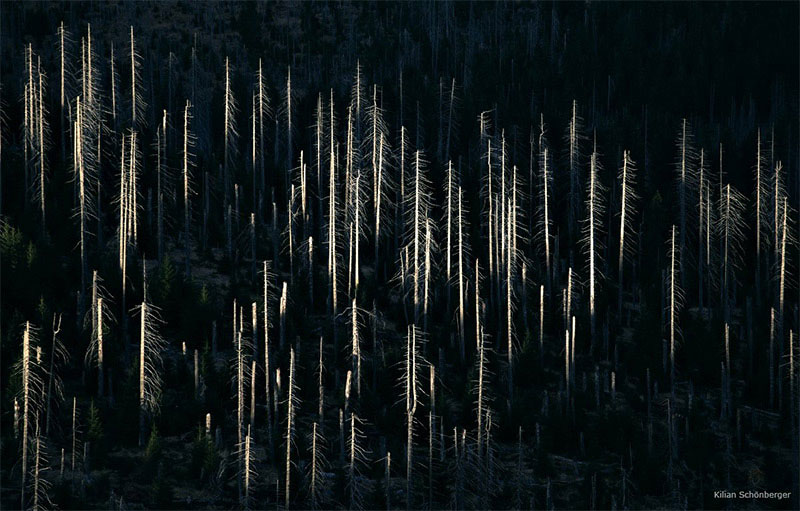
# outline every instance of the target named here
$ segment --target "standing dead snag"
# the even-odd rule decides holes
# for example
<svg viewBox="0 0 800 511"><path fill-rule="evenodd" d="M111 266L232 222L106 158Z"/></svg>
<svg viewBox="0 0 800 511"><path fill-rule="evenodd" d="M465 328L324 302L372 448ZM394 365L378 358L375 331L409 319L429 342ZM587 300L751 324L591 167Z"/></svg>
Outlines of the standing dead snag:
<svg viewBox="0 0 800 511"><path fill-rule="evenodd" d="M458 321L459 329L459 352L462 362L465 358L465 346L466 342L465 321L465 313L467 287L466 278L464 274L464 265L467 264L470 256L469 251L469 246L466 238L465 231L469 231L469 226L466 220L467 210L463 196L464 192L459 184L458 191L458 213L457 217L458 227L457 245L458 255L457 270L459 301Z"/></svg>
<svg viewBox="0 0 800 511"><path fill-rule="evenodd" d="M349 199L347 219L348 223L351 227L351 234L350 249L352 253L350 264L352 268L348 282L352 282L353 295L357 292L360 281L361 268L360 259L360 246L362 239L366 238L367 230L367 204L369 196L367 179L362 174L358 161L356 148L349 147L353 154L349 158L353 167L350 173L350 181L346 183Z"/></svg>
<svg viewBox="0 0 800 511"><path fill-rule="evenodd" d="M248 424L247 432L244 443L239 445L238 448L244 461L244 465L242 477L243 479L244 493L240 503L244 509L250 509L252 487L257 474L254 467L255 463L254 448L251 431L251 426Z"/></svg>
<svg viewBox="0 0 800 511"><path fill-rule="evenodd" d="M538 188L539 200L537 210L537 228L535 234L535 239L538 245L544 246L544 255L546 272L545 279L549 290L549 284L551 280L551 225L550 206L552 190L552 176L549 169L550 161L547 147L542 147L540 142L540 159L539 163L540 175L537 181L539 184Z"/></svg>
<svg viewBox="0 0 800 511"><path fill-rule="evenodd" d="M249 419L248 428L255 425L256 397L256 386L257 364L254 356L250 362L250 415ZM253 344L255 347L255 342Z"/></svg>
<svg viewBox="0 0 800 511"><path fill-rule="evenodd" d="M21 380L21 390L18 399L22 401L22 421L21 494L21 508L27 508L25 493L26 489L26 479L28 475L28 451L30 434L41 409L44 387L39 357L37 357L37 333L30 322L26 322L22 342L22 356L15 365L14 372Z"/></svg>
<svg viewBox="0 0 800 511"><path fill-rule="evenodd" d="M95 336L97 344L97 354L98 376L98 395L103 396L103 385L104 381L103 362L103 312L104 310L102 297L98 297L97 302L97 330Z"/></svg>
<svg viewBox="0 0 800 511"><path fill-rule="evenodd" d="M52 484L45 476L49 471L49 466L47 454L47 447L41 433L40 424L37 417L32 445L34 452L34 464L31 471L31 475L33 479L32 492L32 498L33 500L31 508L34 511L38 511L54 506L48 497L48 492Z"/></svg>
<svg viewBox="0 0 800 511"><path fill-rule="evenodd" d="M244 314L243 308L239 307L234 298L233 309L233 343L235 347L234 374L233 378L236 390L237 413L236 417L237 431L237 445L242 445L244 433L245 390L247 383L253 384L253 375L251 371L251 366L246 358L252 355L253 348L250 344L248 338L243 336ZM238 465L237 480L240 499L242 496L242 488L245 471L244 466L243 450L238 449ZM251 359L253 370L255 367L255 361Z"/></svg>
<svg viewBox="0 0 800 511"><path fill-rule="evenodd" d="M731 371L730 336L730 332L729 325L726 321L724 325L724 377L722 393L723 397L723 415L727 417L731 414L732 407L731 384L730 386L731 376Z"/></svg>
<svg viewBox="0 0 800 511"><path fill-rule="evenodd" d="M767 159L761 147L761 128L758 128L756 138L755 188L756 230L756 281L760 292L761 282L761 269L762 245L767 245L763 240L769 241L769 237L761 235L762 231L769 228L769 221L766 214L766 199L769 192L769 180L766 176ZM720 192L722 185L720 181Z"/></svg>
<svg viewBox="0 0 800 511"><path fill-rule="evenodd" d="M353 297L351 309L351 327L352 333L351 356L352 367L351 369L354 380L355 378L356 394L360 399L361 393L361 382L362 378L361 371L362 362L361 351L361 344L359 335L358 312L356 298Z"/></svg>
<svg viewBox="0 0 800 511"><path fill-rule="evenodd" d="M686 247L686 236L689 223L689 198L693 192L695 183L697 154L693 144L693 138L690 127L684 117L676 144L678 148L678 160L676 164L679 211L679 257L678 270L680 274L681 287L684 287L685 277L684 262Z"/></svg>
<svg viewBox="0 0 800 511"><path fill-rule="evenodd" d="M388 450L385 459L384 487L384 491L387 511L391 509L391 452Z"/></svg>
<svg viewBox="0 0 800 511"><path fill-rule="evenodd" d="M88 239L90 235L88 228L88 222L94 216L96 209L95 183L97 170L95 133L93 130L96 112L79 95L76 99L76 113L73 125L73 171L77 187L79 230L81 261L81 284L78 316L83 317L87 280ZM135 135L133 135L131 156L135 156ZM130 164L135 165L135 157Z"/></svg>
<svg viewBox="0 0 800 511"><path fill-rule="evenodd" d="M165 342L159 333L158 326L161 322L158 308L144 301L138 307L140 319L139 368L139 446L144 446L145 430L145 417L154 415L159 409L162 382L160 373L162 364L162 352L165 346Z"/></svg>
<svg viewBox="0 0 800 511"><path fill-rule="evenodd" d="M119 246L119 263L122 276L121 307L123 339L127 339L127 323L128 319L127 300L127 280L128 254L129 250L136 246L137 235L138 191L138 178L141 156L137 148L137 133L133 130L128 136L128 142L126 146L124 135L122 141L122 148L119 196L119 224L117 233Z"/></svg>
<svg viewBox="0 0 800 511"><path fill-rule="evenodd" d="M512 274L514 270L514 257L513 249L514 237L512 232L513 228L513 203L509 199L507 206L510 218L506 223L506 233L504 233L506 247L505 266L505 291L506 327L507 361L508 397L510 407L510 402L513 398L513 313L512 292L513 285Z"/></svg>
<svg viewBox="0 0 800 511"><path fill-rule="evenodd" d="M330 310L333 330L334 342L336 342L336 322L335 317L338 309L337 302L338 289L337 291L338 274L337 221L336 178L336 162L334 132L334 120L333 92L331 89L330 98L330 113L329 120L330 124L329 157L328 207L327 224L327 230L328 262L327 266Z"/></svg>
<svg viewBox="0 0 800 511"><path fill-rule="evenodd" d="M421 368L424 362L419 352L422 341L422 335L416 325L409 325L407 330L405 352L405 357L401 382L405 403L406 425L406 504L408 509L413 508L413 449L414 445L413 430L418 400L418 389L421 384Z"/></svg>
<svg viewBox="0 0 800 511"><path fill-rule="evenodd" d="M619 233L618 276L618 315L622 318L623 298L624 289L623 282L624 259L632 255L633 251L631 240L626 244L625 234L629 233L633 239L635 225L633 218L636 213L636 201L638 197L635 190L636 184L635 174L636 170L634 162L630 157L630 151L625 150L623 154L623 162L619 177L621 190L621 199Z"/></svg>
<svg viewBox="0 0 800 511"><path fill-rule="evenodd" d="M428 215L426 210L425 238L424 259L423 299L423 330L427 332L429 304L431 293L432 265L431 253L436 247L432 247L433 239L433 221Z"/></svg>
<svg viewBox="0 0 800 511"><path fill-rule="evenodd" d="M184 243L185 273L187 277L191 277L190 250L190 232L191 212L190 195L192 192L190 183L191 177L191 168L193 164L193 155L191 151L195 143L195 138L190 129L190 122L192 118L190 102L187 99L184 110L183 133L183 150L182 167L183 189L184 223Z"/></svg>
<svg viewBox="0 0 800 511"><path fill-rule="evenodd" d="M390 178L392 173L388 172L387 163L391 149L387 140L388 136L388 130L384 118L384 112L378 101L378 85L373 86L372 103L367 109L367 135L364 141L366 148L365 152L369 154L372 177L372 202L374 209L374 248L376 271L378 267L380 242L382 234L381 229L381 223L388 223L390 207L390 198L393 187L393 182Z"/></svg>
<svg viewBox="0 0 800 511"><path fill-rule="evenodd" d="M78 442L77 438L78 434L78 421L77 398L73 395L72 412L71 444L71 468L70 470L72 479L74 480L78 446Z"/></svg>
<svg viewBox="0 0 800 511"><path fill-rule="evenodd" d="M68 131L66 120L66 111L68 106L68 99L71 95L67 88L69 85L68 78L72 75L71 63L71 59L69 58L67 45L71 45L71 39L69 34L65 29L63 20L62 19L57 30L59 62L59 111L61 139L61 159L66 162L66 135ZM112 43L111 51L112 99L112 116L115 116L116 107L116 100L114 82L114 58L113 45Z"/></svg>
<svg viewBox="0 0 800 511"><path fill-rule="evenodd" d="M435 417L436 408L435 403L436 399L435 388L435 366L429 363L429 395L430 407L428 417L428 458L427 462L428 468L428 504L433 507L433 462L434 458L433 453L434 445L434 441L436 434L436 426Z"/></svg>
<svg viewBox="0 0 800 511"><path fill-rule="evenodd" d="M678 323L678 316L683 303L683 292L677 280L679 277L679 265L678 260L680 256L680 250L676 243L676 226L672 225L669 249L669 272L667 276L668 282L668 305L669 349L670 371L670 381L671 391L674 396L675 388L675 358L677 338L680 334Z"/></svg>
<svg viewBox="0 0 800 511"><path fill-rule="evenodd" d="M791 232L791 211L788 201L788 197L784 195L777 206L778 208L777 223L775 228L778 232L778 236L775 254L776 259L775 266L777 286L776 293L776 301L779 325L778 324L779 337L783 339L786 292L786 286L789 269L787 261L787 248L796 245L796 239ZM782 163L778 161L775 166L781 167Z"/></svg>
<svg viewBox="0 0 800 511"><path fill-rule="evenodd" d="M349 509L357 510L362 508L364 490L362 486L361 466L367 463L366 457L367 451L362 444L366 439L360 429L359 424L364 422L354 413L350 413L350 421L349 434L347 443L348 455L348 463L346 475L346 485L349 496Z"/></svg>
<svg viewBox="0 0 800 511"><path fill-rule="evenodd" d="M493 172L492 155L493 157L492 138L485 131L488 127L484 120L484 112L480 116L481 122L481 137L486 140L486 158L487 164L486 183L485 187L486 191L486 199L488 203L486 222L488 234L488 256L489 282L492 283L495 275L497 263L496 244L497 246L495 192L493 190L494 182L496 178Z"/></svg>
<svg viewBox="0 0 800 511"><path fill-rule="evenodd" d="M166 145L167 111L163 109L162 122L157 128L156 133L156 171L157 175L156 182L156 193L157 223L156 227L157 249L157 258L159 262L163 259L164 244L163 239L164 235L163 202L163 197L164 193L162 183L165 179L166 155Z"/></svg>
<svg viewBox="0 0 800 511"><path fill-rule="evenodd" d="M51 412L51 407L53 396L59 401L63 400L63 384L57 373L57 362L62 363L67 362L69 357L68 352L61 341L58 337L61 332L61 327L62 313L53 314L52 331L52 342L50 354L50 367L47 374L48 378L48 385L45 397L45 437L49 436ZM15 429L17 426L17 422L15 418ZM17 402L15 397L15 407Z"/></svg>
<svg viewBox="0 0 800 511"><path fill-rule="evenodd" d="M281 350L284 347L286 338L286 316L287 312L288 290L287 284L285 281L282 283L282 287L279 310L280 334L280 346Z"/></svg>
<svg viewBox="0 0 800 511"><path fill-rule="evenodd" d="M259 57L259 66L257 76L257 90L256 94L257 98L258 132L258 147L259 159L260 185L258 209L260 219L264 221L263 204L266 200L267 177L264 161L265 152L264 147L265 136L264 133L264 123L265 117L269 120L270 113L269 99L266 92L266 85L262 65L262 59Z"/></svg>
<svg viewBox="0 0 800 511"><path fill-rule="evenodd" d="M257 149L257 133L256 128L258 115L257 114L257 105L258 93L254 92L251 96L252 109L251 114L251 142L250 146L251 150L250 156L251 188L252 195L251 208L254 216L259 209L258 203L259 187L259 182L256 157Z"/></svg>
<svg viewBox="0 0 800 511"><path fill-rule="evenodd" d="M704 231L707 223L706 214L705 195L707 189L710 185L706 168L705 157L705 151L701 148L698 169L698 242L697 260L698 278L697 284L698 286L698 306L701 314L704 314L704 294L703 296L705 273L704 269L705 263L704 252L705 236L709 235Z"/></svg>
<svg viewBox="0 0 800 511"><path fill-rule="evenodd" d="M293 159L293 143L292 139L293 133L293 129L292 112L293 106L292 102L293 96L291 78L291 66L288 66L287 71L286 87L285 91L286 95L285 101L286 129L287 136L286 145L287 154L286 163L286 168L288 169Z"/></svg>
<svg viewBox="0 0 800 511"><path fill-rule="evenodd" d="M324 498L325 484L323 477L323 473L327 466L327 461L324 454L325 440L318 422L313 422L310 441L311 447L310 477L309 490L311 501L311 509L318 509Z"/></svg>
<svg viewBox="0 0 800 511"><path fill-rule="evenodd" d="M591 332L591 352L593 353L596 346L596 320L597 316L596 305L597 284L602 277L599 267L601 256L603 252L601 230L605 208L604 197L605 190L598 177L600 166L595 149L591 156L586 205L588 216L583 228L584 246L588 256L589 292L589 309Z"/></svg>
<svg viewBox="0 0 800 511"><path fill-rule="evenodd" d="M452 261L451 253L452 241L452 222L453 224L452 213L454 208L453 204L454 176L452 161L448 161L446 173L446 183L445 187L446 203L445 209L446 249L446 264L445 268L446 272L446 281L448 286L447 293L447 310L449 313L450 307L450 289L449 287L451 279Z"/></svg>
<svg viewBox="0 0 800 511"><path fill-rule="evenodd" d="M270 265L268 260L263 261L263 294L262 298L263 302L262 306L263 314L264 360L265 386L265 398L267 418L268 441L270 448L270 452L272 456L272 430L273 424L271 394L271 363L270 354L271 348L269 334L271 324L269 311L270 291L270 286L269 282L273 278L270 272Z"/></svg>
<svg viewBox="0 0 800 511"><path fill-rule="evenodd" d="M44 96L46 92L46 75L41 66L41 57L33 53L32 46L29 42L25 51L25 60L27 71L27 79L24 85L24 111L23 134L26 195L29 187L31 194L31 201L38 204L42 235L47 237L46 220L45 185L47 180L46 169L48 163L49 131L48 112ZM33 170L33 176L29 179L30 170Z"/></svg>
<svg viewBox="0 0 800 511"><path fill-rule="evenodd" d="M224 138L223 177L224 204L229 206L231 199L231 191L233 184L232 167L235 163L238 133L236 120L237 106L231 87L230 80L230 66L229 59L226 55L225 62L225 87L224 110Z"/></svg>
<svg viewBox="0 0 800 511"><path fill-rule="evenodd" d="M408 246L410 244L413 258L409 263L413 264L412 274L413 282L413 306L415 323L418 322L423 299L420 287L424 285L423 281L427 270L422 263L422 259L425 255L423 246L425 234L428 222L428 213L431 209L431 202L430 185L426 175L424 156L418 149L414 156L413 169L414 173L412 196L405 198L410 203L407 209L411 209L411 214L407 217Z"/></svg>
<svg viewBox="0 0 800 511"><path fill-rule="evenodd" d="M571 240L576 240L575 227L580 216L580 209L581 201L580 197L581 167L581 147L582 143L585 139L583 132L583 120L578 113L577 101L573 99L571 116L568 127L568 131L566 136L568 145L569 194L568 223L568 230Z"/></svg>
<svg viewBox="0 0 800 511"><path fill-rule="evenodd" d="M480 492L483 499L483 508L488 506L487 500L490 475L488 473L492 464L492 455L489 449L492 411L490 407L489 389L490 385L489 379L488 356L490 349L486 345L487 337L481 325L478 335L479 344L476 362L477 368L477 379L473 391L476 396L476 408L477 428L476 432L477 468L480 479ZM462 449L466 448L462 443Z"/></svg>
<svg viewBox="0 0 800 511"><path fill-rule="evenodd" d="M144 116L146 105L143 100L143 94L141 88L142 79L141 72L141 57L136 50L135 46L134 31L132 24L130 27L130 47L131 85L131 125L135 128Z"/></svg>
<svg viewBox="0 0 800 511"><path fill-rule="evenodd" d="M737 284L734 272L743 262L744 218L744 197L734 188L729 184L725 184L720 199L720 209L721 215L718 220L717 231L721 244L720 264L721 282L721 295L724 319L730 321L730 312L733 298L731 289Z"/></svg>
<svg viewBox="0 0 800 511"><path fill-rule="evenodd" d="M286 438L285 479L285 509L290 509L291 471L291 451L294 435L294 420L296 412L296 408L299 404L299 398L297 392L295 381L295 352L294 347L290 347L289 385L287 403L287 423Z"/></svg>
<svg viewBox="0 0 800 511"><path fill-rule="evenodd" d="M107 293L101 284L102 281L95 269L93 281L93 305L90 310L91 318L87 318L87 323L91 323L91 340L85 356L86 363L96 363L98 373L97 378L97 388L98 396L102 397L104 393L105 370L104 343L104 338L106 327L113 319L113 315L108 304L109 301Z"/></svg>
<svg viewBox="0 0 800 511"><path fill-rule="evenodd" d="M769 338L768 360L769 388L769 401L768 403L770 407L774 407L775 401L775 354L774 352L775 348L776 326L776 310L771 306L770 311Z"/></svg>

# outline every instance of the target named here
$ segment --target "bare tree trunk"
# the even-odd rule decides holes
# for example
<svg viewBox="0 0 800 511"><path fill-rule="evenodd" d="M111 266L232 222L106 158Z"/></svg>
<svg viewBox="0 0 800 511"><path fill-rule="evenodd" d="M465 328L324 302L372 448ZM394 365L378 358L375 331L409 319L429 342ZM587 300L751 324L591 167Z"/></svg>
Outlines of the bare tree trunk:
<svg viewBox="0 0 800 511"><path fill-rule="evenodd" d="M290 351L289 393L287 404L288 408L287 413L286 455L285 472L285 509L290 509L291 455L291 445L293 440L294 400L295 354L293 346Z"/></svg>

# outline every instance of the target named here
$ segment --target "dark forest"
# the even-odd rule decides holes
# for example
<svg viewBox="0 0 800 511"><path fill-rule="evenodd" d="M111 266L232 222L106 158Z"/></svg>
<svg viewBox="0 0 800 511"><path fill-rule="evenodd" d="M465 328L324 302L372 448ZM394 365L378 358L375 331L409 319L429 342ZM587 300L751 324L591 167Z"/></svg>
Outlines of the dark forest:
<svg viewBox="0 0 800 511"><path fill-rule="evenodd" d="M145 2L0 2L0 508L17 509L800 509L800 100L800 5L796 2Z"/></svg>

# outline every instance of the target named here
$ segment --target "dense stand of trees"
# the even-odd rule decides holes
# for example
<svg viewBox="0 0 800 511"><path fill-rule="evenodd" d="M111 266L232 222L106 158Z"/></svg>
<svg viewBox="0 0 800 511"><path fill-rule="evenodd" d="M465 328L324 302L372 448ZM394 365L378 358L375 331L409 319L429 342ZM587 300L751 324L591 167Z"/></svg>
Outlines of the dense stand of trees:
<svg viewBox="0 0 800 511"><path fill-rule="evenodd" d="M798 199L798 6L794 4L494 4L442 2L426 4L82 4L3 4L0 8L0 249L2 253L2 502L4 508L429 508L578 508L719 507L712 490L740 488L792 492L792 498L759 500L758 507L797 507L800 490Z"/></svg>

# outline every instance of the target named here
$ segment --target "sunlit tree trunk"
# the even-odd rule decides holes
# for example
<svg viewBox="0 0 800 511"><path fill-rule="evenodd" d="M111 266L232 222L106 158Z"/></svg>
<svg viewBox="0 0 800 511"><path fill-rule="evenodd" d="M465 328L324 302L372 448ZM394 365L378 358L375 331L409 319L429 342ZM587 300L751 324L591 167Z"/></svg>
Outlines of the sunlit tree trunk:
<svg viewBox="0 0 800 511"><path fill-rule="evenodd" d="M290 352L289 391L287 405L287 421L286 444L285 473L285 509L290 509L291 471L291 445L293 441L295 407L294 409L296 399L295 394L294 382L295 378L295 354L294 347L291 347Z"/></svg>

